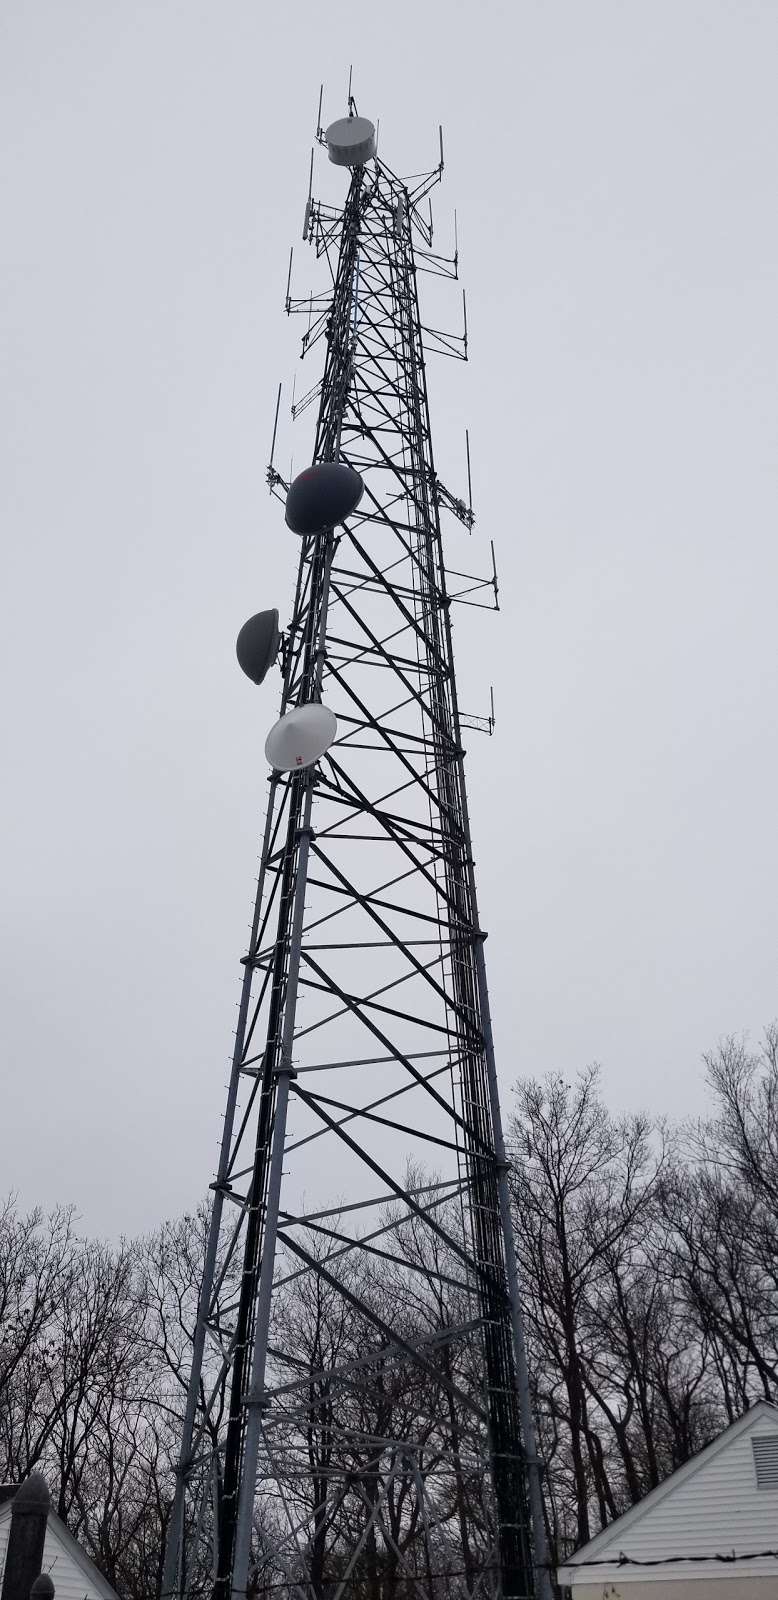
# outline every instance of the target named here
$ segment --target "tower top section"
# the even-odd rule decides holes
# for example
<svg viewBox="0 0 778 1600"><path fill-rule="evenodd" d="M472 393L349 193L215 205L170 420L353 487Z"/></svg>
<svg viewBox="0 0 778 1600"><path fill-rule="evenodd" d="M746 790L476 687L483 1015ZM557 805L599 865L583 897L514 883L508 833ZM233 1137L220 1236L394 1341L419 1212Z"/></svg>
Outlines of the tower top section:
<svg viewBox="0 0 778 1600"><path fill-rule="evenodd" d="M368 119L358 116L351 116L334 121L326 130L325 136L330 162L340 166L353 167L363 165L376 155L375 127Z"/></svg>

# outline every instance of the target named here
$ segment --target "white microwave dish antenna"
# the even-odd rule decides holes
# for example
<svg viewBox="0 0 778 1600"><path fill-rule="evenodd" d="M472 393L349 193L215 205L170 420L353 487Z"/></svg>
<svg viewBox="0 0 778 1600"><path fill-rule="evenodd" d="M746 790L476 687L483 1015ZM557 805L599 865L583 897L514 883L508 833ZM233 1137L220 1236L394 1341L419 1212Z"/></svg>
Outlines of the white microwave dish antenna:
<svg viewBox="0 0 778 1600"><path fill-rule="evenodd" d="M265 742L265 754L270 766L281 771L293 771L311 766L330 748L337 734L337 719L329 708L318 702L310 702L292 710L280 718L270 731Z"/></svg>

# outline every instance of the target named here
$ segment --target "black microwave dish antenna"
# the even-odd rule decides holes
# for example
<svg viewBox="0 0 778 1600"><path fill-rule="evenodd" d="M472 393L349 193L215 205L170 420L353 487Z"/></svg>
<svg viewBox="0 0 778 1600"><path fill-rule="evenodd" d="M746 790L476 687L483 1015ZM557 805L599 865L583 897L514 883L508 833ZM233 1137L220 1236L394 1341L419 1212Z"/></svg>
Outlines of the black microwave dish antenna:
<svg viewBox="0 0 778 1600"><path fill-rule="evenodd" d="M269 609L255 614L247 620L239 632L236 643L236 652L239 664L245 673L256 685L260 685L277 659L281 643L281 636L279 628L279 613L277 609Z"/></svg>
<svg viewBox="0 0 778 1600"><path fill-rule="evenodd" d="M287 482L274 465L278 401L268 482L299 559L291 616L282 638L275 609L251 616L237 639L240 667L258 685L278 658L282 677L281 706L265 720L269 797L205 1253L162 1586L164 1600L423 1600L519 1600L550 1596L539 1471L530 1406L504 1145L465 780L463 730L494 726L459 709L452 642L452 605L497 607L497 568L483 579L445 564L443 523L473 529L472 506L440 481L433 456L426 364L431 353L465 360L468 336L423 324L417 285L423 272L456 279L459 259L434 251L429 193L441 179L443 158L427 172L402 181L377 154L376 127L359 115L349 88L348 115L315 135L347 183L341 206L307 196L304 230L325 280L323 289L297 299L287 284L286 310L304 316L303 355L321 349L320 376L292 412L316 411L309 467Z"/></svg>
<svg viewBox="0 0 778 1600"><path fill-rule="evenodd" d="M288 527L298 535L323 534L344 522L357 508L364 492L364 481L359 473L343 461L326 461L309 466L293 480L286 495L285 520Z"/></svg>

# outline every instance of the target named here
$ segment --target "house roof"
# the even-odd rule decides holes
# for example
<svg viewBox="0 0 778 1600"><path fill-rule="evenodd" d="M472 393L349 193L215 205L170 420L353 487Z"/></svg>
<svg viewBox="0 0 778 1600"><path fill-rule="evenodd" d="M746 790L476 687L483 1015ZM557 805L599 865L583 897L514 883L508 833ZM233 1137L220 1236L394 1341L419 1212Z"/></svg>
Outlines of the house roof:
<svg viewBox="0 0 778 1600"><path fill-rule="evenodd" d="M100 1600L120 1600L116 1592L91 1559L77 1542L64 1523L53 1511L49 1511L47 1522L47 1547L44 1553L44 1570L48 1569L50 1561L49 1551L52 1544L59 1547L68 1556L80 1575L87 1583ZM13 1498L18 1486L1 1485L0 1490L0 1529L4 1533L6 1522L10 1522ZM58 1596L61 1587L57 1580L56 1570L53 1575ZM4 1541L0 1537L0 1546Z"/></svg>
<svg viewBox="0 0 778 1600"><path fill-rule="evenodd" d="M741 1575L778 1573L778 1488L757 1488L752 1441L758 1434L778 1438L778 1407L762 1399L707 1446L569 1558L557 1571L560 1584L607 1581L618 1575L620 1584L677 1576L716 1578L731 1576L733 1558Z"/></svg>

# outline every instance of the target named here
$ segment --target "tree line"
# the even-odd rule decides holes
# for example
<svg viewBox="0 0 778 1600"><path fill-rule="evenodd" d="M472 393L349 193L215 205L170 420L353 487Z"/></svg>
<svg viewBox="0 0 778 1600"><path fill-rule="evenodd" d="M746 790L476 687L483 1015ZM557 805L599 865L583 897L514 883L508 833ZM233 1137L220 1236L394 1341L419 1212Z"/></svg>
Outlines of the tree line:
<svg viewBox="0 0 778 1600"><path fill-rule="evenodd" d="M689 1458L757 1398L778 1398L778 1025L771 1026L756 1049L732 1037L706 1056L708 1115L691 1127L610 1112L596 1070L516 1084L509 1119L511 1179L524 1314L552 1561L558 1562ZM120 1595L130 1600L158 1600L172 1479L189 1367L207 1217L206 1206L139 1239L111 1245L81 1237L70 1209L26 1212L11 1198L0 1209L0 1479L17 1483L36 1467L46 1473L54 1507ZM350 1435L422 1438L436 1499L436 1539L457 1549L462 1571L457 1592L470 1593L490 1534L478 1440L468 1435L451 1403L451 1384L478 1386L477 1364L464 1353L456 1371L372 1362L362 1385L352 1379L346 1403L327 1380L334 1364L375 1345L376 1332L322 1279L291 1273L278 1302L275 1342L281 1373L304 1382L305 1405L294 1412L295 1496L308 1512L311 1571L323 1597L380 1483L390 1531L381 1548L369 1540L362 1560L365 1596L401 1600L404 1574L420 1540L399 1461L348 1460L354 1491L333 1509L328 1490L348 1419ZM435 1332L468 1314L456 1301L456 1271L438 1255L427 1263L424 1251L445 1249L410 1218L397 1217L395 1259L365 1262L358 1254L348 1266L355 1292L375 1306L377 1317L436 1348ZM256 1530L255 1594L277 1593L272 1496ZM311 1237L310 1250L327 1251L327 1241Z"/></svg>

